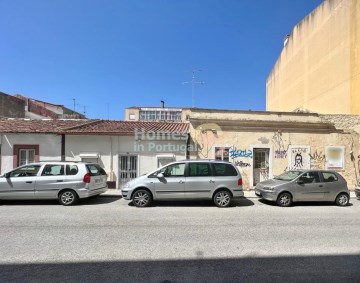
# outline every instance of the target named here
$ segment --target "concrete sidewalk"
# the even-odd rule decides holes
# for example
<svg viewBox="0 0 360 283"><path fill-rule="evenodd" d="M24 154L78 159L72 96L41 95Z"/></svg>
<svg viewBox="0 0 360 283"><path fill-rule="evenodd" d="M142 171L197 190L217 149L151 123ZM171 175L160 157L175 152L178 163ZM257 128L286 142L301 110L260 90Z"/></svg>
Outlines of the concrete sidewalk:
<svg viewBox="0 0 360 283"><path fill-rule="evenodd" d="M103 192L102 196L109 196L120 197L121 195L121 190L119 189L108 189L104 194ZM253 190L245 190L244 193L244 197L249 198L259 198L255 195L255 191ZM350 198L356 198L355 192L353 191L351 191L350 194Z"/></svg>

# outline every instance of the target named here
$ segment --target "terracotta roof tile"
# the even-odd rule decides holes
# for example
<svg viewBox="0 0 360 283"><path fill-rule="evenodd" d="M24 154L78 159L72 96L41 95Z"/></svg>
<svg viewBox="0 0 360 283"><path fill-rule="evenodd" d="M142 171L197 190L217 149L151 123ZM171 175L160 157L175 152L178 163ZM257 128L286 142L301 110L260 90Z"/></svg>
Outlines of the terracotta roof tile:
<svg viewBox="0 0 360 283"><path fill-rule="evenodd" d="M142 131L146 133L152 131L159 133L163 132L170 133L188 133L189 129L189 123L173 122L142 122L126 121L92 120L81 119L77 120L59 119L52 120L52 119L37 120L21 119L14 119L0 118L0 133L42 133L65 134L80 134L84 135L88 134L97 135L134 135L135 131L141 133Z"/></svg>

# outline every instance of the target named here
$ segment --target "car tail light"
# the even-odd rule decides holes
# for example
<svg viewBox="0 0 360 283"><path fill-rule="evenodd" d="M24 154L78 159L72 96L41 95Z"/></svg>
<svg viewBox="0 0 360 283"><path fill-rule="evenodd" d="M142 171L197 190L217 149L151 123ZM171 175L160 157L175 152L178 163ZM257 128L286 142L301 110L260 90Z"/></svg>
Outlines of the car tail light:
<svg viewBox="0 0 360 283"><path fill-rule="evenodd" d="M239 178L238 181L238 186L242 186L243 183L242 178Z"/></svg>
<svg viewBox="0 0 360 283"><path fill-rule="evenodd" d="M91 177L90 173L88 173L84 175L83 182L86 183L90 183L91 179Z"/></svg>

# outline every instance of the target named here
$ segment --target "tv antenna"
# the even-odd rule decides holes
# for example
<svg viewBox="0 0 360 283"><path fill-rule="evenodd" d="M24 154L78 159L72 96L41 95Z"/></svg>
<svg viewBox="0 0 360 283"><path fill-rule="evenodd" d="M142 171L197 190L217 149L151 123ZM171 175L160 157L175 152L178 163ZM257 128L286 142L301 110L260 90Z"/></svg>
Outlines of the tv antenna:
<svg viewBox="0 0 360 283"><path fill-rule="evenodd" d="M195 100L194 95L195 85L198 84L203 84L206 82L202 81L197 81L195 77L195 73L198 72L203 71L200 69L196 69L192 71L192 79L191 81L183 82L183 84L191 84L192 88L192 107L195 107Z"/></svg>

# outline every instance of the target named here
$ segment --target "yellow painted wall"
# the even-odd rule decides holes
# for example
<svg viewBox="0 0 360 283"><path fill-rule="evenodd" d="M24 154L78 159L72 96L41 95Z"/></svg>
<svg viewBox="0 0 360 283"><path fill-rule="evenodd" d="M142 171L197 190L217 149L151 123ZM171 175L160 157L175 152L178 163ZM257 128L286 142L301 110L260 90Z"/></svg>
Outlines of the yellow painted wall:
<svg viewBox="0 0 360 283"><path fill-rule="evenodd" d="M273 69L268 77L266 86L267 92L267 111L293 111L299 107L313 112L334 114L338 113L349 114L360 114L360 105L359 88L360 84L359 69L360 60L359 51L359 39L360 35L359 20L359 13L360 0L326 0L293 29L288 42L282 51Z"/></svg>
<svg viewBox="0 0 360 283"><path fill-rule="evenodd" d="M351 60L350 58L351 64L351 86L350 84L351 92L351 112L360 114L360 0L352 0L350 8L351 13L350 18L351 16L351 27L350 25L351 33Z"/></svg>

